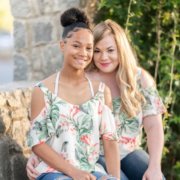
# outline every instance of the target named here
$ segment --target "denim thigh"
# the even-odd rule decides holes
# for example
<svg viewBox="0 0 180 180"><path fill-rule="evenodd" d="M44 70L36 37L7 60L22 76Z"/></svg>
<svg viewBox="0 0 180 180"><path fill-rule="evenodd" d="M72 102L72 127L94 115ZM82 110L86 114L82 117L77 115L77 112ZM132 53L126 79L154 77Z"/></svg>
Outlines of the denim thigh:
<svg viewBox="0 0 180 180"><path fill-rule="evenodd" d="M121 168L122 170L125 174L130 180L141 180L144 174L148 167L149 161L149 156L144 150L140 149L138 150L136 150L131 153L129 153L126 157L121 160ZM163 178L164 179L165 179L164 175Z"/></svg>
<svg viewBox="0 0 180 180"><path fill-rule="evenodd" d="M96 177L97 180L101 180L101 178L106 177L106 180L116 180L118 179L112 176L108 176L110 175L99 172L95 171L91 173Z"/></svg>
<svg viewBox="0 0 180 180"><path fill-rule="evenodd" d="M104 156L100 155L99 160L98 158L98 163L101 164L106 171L107 173L106 165L105 164L105 160ZM128 180L127 176L126 176L122 170L121 168L120 174L121 176L121 180Z"/></svg>
<svg viewBox="0 0 180 180"><path fill-rule="evenodd" d="M51 172L53 173L44 173L39 176L37 176L39 177L35 179L38 180L71 180L73 179L67 176L62 173L57 173L59 172L55 173Z"/></svg>
<svg viewBox="0 0 180 180"><path fill-rule="evenodd" d="M36 180L72 180L72 178L63 174L64 173L45 173L41 174L38 178L37 176ZM113 177L103 173L95 171L96 172L92 172L92 173L96 178L97 180L101 180L102 177L106 177L106 180L117 180L117 179Z"/></svg>

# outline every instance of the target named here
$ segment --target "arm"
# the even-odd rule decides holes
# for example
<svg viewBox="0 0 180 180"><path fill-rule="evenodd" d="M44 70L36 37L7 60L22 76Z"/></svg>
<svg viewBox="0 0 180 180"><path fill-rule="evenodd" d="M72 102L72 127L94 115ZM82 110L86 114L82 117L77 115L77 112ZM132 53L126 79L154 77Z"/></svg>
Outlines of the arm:
<svg viewBox="0 0 180 180"><path fill-rule="evenodd" d="M71 177L76 177L76 173L80 173L80 170L77 169L73 166L61 156L56 152L49 146L45 143L39 145L37 145L32 148L32 150L35 154L52 167L57 170L62 172L67 175Z"/></svg>
<svg viewBox="0 0 180 180"><path fill-rule="evenodd" d="M158 180L162 178L161 165L161 159L164 142L164 135L163 131L162 120L161 115L156 115L152 116L149 116L144 118L143 122L146 134L147 134L147 140L148 150L150 158L149 165L147 170L144 176L151 177L155 180L157 179Z"/></svg>
<svg viewBox="0 0 180 180"><path fill-rule="evenodd" d="M143 118L143 123L144 127L147 137L148 152L149 152L150 159L148 168L144 175L144 179L148 178L149 179L153 179L158 180L162 178L161 167L161 159L164 142L164 135L162 122L162 118L161 114L163 111L158 108L161 108L157 106L155 102L154 104L155 99L158 100L158 98L156 95L150 96L148 94L150 100L151 98L152 104L148 109L152 107L152 108L154 112L152 114L151 111L147 114L146 115L146 111L144 115L146 116ZM142 70L141 82L141 86L148 89L154 87L152 88L156 89L154 80L153 79L146 71Z"/></svg>
<svg viewBox="0 0 180 180"><path fill-rule="evenodd" d="M119 149L116 141L109 140L103 139L104 152L106 165L107 170L108 174L112 174L111 175L118 178L119 180L120 178L120 158Z"/></svg>
<svg viewBox="0 0 180 180"><path fill-rule="evenodd" d="M120 179L120 155L119 151L118 142L114 140L111 140L104 138L103 139L104 153L105 157L106 167L109 175L110 174L114 176ZM112 102L111 93L109 89L109 88L106 87L105 90L105 104L110 108L112 108Z"/></svg>

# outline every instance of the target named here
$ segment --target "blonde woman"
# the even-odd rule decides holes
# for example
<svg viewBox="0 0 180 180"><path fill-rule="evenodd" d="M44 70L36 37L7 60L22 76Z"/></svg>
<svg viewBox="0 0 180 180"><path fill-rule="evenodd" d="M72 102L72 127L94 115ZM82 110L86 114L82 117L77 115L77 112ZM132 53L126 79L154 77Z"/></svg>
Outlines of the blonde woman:
<svg viewBox="0 0 180 180"><path fill-rule="evenodd" d="M121 154L121 180L160 180L163 178L161 170L161 159L164 137L161 114L165 112L165 109L159 96L153 79L145 70L138 66L137 61L129 43L126 35L123 29L115 22L111 20L107 20L96 25L93 31L94 39L94 61L88 69L88 77L93 80L94 79L102 81L110 87L113 100L113 108L119 140L119 146ZM142 127L144 127L147 136L148 154L140 148ZM35 174L33 167L33 164L37 161L33 159L28 162L28 174ZM103 151L98 162L105 166L104 162Z"/></svg>

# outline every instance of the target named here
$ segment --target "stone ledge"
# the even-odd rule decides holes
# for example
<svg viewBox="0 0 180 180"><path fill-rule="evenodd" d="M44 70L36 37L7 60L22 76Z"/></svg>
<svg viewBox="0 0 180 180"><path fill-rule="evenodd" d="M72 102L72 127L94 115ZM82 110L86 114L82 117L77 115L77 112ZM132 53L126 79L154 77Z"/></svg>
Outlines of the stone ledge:
<svg viewBox="0 0 180 180"><path fill-rule="evenodd" d="M0 86L0 93L3 92L8 92L6 91L10 92L14 91L18 89L28 89L33 87L36 83L37 82L28 82L24 81L20 81L18 82L14 82L1 85Z"/></svg>
<svg viewBox="0 0 180 180"><path fill-rule="evenodd" d="M36 82L30 82L18 81L20 82L16 82L5 84L0 86L0 116L5 125L5 133L9 136L14 140L15 140L18 145L22 148L23 153L26 157L29 156L30 152L29 148L27 147L26 140L26 134L30 127L30 122L29 124L30 116L29 114L30 106L32 89Z"/></svg>

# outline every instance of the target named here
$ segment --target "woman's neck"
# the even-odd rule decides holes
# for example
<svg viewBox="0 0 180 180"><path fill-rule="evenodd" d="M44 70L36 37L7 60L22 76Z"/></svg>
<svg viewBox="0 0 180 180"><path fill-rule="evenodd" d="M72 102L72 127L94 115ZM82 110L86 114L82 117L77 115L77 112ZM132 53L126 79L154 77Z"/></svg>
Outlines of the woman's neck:
<svg viewBox="0 0 180 180"><path fill-rule="evenodd" d="M85 74L84 70L78 70L70 68L63 67L61 70L61 78L62 78L68 82L77 82L81 81L85 79Z"/></svg>
<svg viewBox="0 0 180 180"><path fill-rule="evenodd" d="M102 79L107 85L113 83L117 84L116 83L116 72L115 71L111 73L106 73L99 71L98 73L99 75Z"/></svg>

